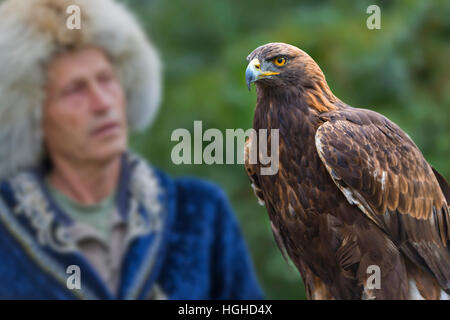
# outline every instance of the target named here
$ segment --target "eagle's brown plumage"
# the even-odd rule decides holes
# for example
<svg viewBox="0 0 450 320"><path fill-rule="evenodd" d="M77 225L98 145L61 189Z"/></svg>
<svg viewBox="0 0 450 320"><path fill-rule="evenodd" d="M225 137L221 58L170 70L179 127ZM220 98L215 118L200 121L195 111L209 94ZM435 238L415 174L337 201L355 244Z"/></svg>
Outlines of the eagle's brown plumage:
<svg viewBox="0 0 450 320"><path fill-rule="evenodd" d="M255 49L247 58L253 69L247 72L248 81L256 83L257 99L253 129L279 129L279 172L274 175L260 175L261 164L250 164L246 158L246 169L257 196L267 207L275 239L283 254L289 256L300 272L307 291L308 299L408 299L415 298L438 299L450 291L450 246L449 185L426 161L414 142L395 124L383 116L373 111L348 106L333 95L320 68L311 57L296 47L281 43L271 43ZM381 289L371 289L366 285L368 276L367 269L370 265L379 265L381 273ZM246 144L246 155L258 144L249 140ZM284 65L276 66L277 58L284 58ZM270 151L270 135L268 141Z"/></svg>

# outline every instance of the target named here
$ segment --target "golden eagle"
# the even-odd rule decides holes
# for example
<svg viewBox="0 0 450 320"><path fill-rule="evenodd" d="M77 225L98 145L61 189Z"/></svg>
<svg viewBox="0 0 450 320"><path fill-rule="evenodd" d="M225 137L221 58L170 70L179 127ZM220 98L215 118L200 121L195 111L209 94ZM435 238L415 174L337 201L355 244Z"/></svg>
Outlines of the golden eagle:
<svg viewBox="0 0 450 320"><path fill-rule="evenodd" d="M269 43L254 50L247 58L249 62L246 72L247 85L256 83L257 101L253 125L255 130L266 129L279 129L279 171L273 175L261 175L260 170L263 166L259 160L253 165L248 157L257 145L255 138L247 140L245 147L246 160L245 166L256 195L267 208L275 240L285 256L289 257L301 273L308 299L434 299L447 298L450 293L450 219L449 215L450 187L443 177L429 165L414 142L394 123L382 115L370 110L351 107L340 100L332 93L320 68L310 56L296 47L282 43ZM369 269L374 266L379 268L379 285L368 285ZM271 151L269 134L267 149Z"/></svg>

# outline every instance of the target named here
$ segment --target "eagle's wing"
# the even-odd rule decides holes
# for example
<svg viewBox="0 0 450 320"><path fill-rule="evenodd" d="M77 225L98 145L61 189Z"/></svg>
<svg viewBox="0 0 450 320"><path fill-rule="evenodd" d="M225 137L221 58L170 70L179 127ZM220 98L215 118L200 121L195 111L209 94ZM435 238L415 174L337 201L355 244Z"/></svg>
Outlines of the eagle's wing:
<svg viewBox="0 0 450 320"><path fill-rule="evenodd" d="M320 157L331 177L350 203L356 206L390 236L392 241L414 262L425 269L432 272L442 287L448 291L450 287L450 226L449 207L444 195L448 190L448 185L440 175L436 175L415 144L397 125L378 113L363 109L350 108L328 113L322 116L323 123L316 132L316 148Z"/></svg>

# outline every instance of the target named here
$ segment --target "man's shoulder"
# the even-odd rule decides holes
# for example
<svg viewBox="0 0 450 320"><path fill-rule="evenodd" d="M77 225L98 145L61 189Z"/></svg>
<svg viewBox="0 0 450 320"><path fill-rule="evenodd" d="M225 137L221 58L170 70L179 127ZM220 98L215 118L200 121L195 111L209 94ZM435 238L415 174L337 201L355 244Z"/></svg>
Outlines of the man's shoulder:
<svg viewBox="0 0 450 320"><path fill-rule="evenodd" d="M207 180L193 177L180 177L175 179L175 184L177 189L179 193L187 194L193 197L207 198L211 200L215 200L220 201L226 198L225 193L221 187L215 183Z"/></svg>
<svg viewBox="0 0 450 320"><path fill-rule="evenodd" d="M213 182L206 179L188 176L178 177L172 177L165 172L157 168L153 168L158 176L161 180L164 187L173 191L176 195L178 197L194 199L204 199L210 201L224 201L227 197L225 191L217 184Z"/></svg>
<svg viewBox="0 0 450 320"><path fill-rule="evenodd" d="M208 224L217 222L219 220L223 222L227 221L234 223L235 219L233 211L225 191L217 184L202 178L190 177L182 177L172 178L162 171L158 171L157 175L164 178L163 186L168 192L168 201L175 210L173 212L176 216L175 221L184 225L190 225L197 226L200 224Z"/></svg>

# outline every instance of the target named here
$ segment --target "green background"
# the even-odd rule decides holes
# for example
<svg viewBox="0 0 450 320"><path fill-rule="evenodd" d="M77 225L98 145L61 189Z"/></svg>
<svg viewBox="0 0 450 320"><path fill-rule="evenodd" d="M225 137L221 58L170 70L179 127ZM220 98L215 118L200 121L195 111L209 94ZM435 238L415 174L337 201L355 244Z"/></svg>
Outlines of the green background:
<svg viewBox="0 0 450 320"><path fill-rule="evenodd" d="M402 127L418 145L429 162L448 179L450 175L450 66L450 3L446 1L201 1L164 0L150 1L128 0L124 2L137 14L159 51L164 64L164 98L162 108L154 125L147 132L132 135L131 146L156 165L174 176L199 176L215 182L226 190L232 202L249 246L258 276L268 298L279 299L305 299L304 289L298 271L286 264L273 240L266 210L257 204L242 165L174 165L170 160L171 150L177 143L170 140L172 131L177 128L186 128L193 134L193 120L203 120L203 129L217 128L224 132L226 128L251 128L255 101L255 91L248 92L245 83L246 56L257 46L270 42L286 42L297 46L309 53L321 67L333 92L343 101L355 107L369 108L382 113ZM370 30L366 27L367 7L376 3L381 9L381 30Z"/></svg>

